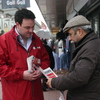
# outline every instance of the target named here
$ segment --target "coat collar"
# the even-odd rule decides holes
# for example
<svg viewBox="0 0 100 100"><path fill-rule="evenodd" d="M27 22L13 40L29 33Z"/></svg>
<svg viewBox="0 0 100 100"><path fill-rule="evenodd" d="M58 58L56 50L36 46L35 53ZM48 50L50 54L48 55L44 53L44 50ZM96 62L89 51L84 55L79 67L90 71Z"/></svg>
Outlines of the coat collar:
<svg viewBox="0 0 100 100"><path fill-rule="evenodd" d="M91 40L97 39L98 38L96 34L92 31L91 31L85 35L80 41L76 43L75 48L75 49L79 48Z"/></svg>
<svg viewBox="0 0 100 100"><path fill-rule="evenodd" d="M72 59L75 57L78 52L83 46L84 45L88 42L90 41L98 38L96 34L92 31L88 33L87 34L87 35L82 38L77 44L73 53L73 55Z"/></svg>

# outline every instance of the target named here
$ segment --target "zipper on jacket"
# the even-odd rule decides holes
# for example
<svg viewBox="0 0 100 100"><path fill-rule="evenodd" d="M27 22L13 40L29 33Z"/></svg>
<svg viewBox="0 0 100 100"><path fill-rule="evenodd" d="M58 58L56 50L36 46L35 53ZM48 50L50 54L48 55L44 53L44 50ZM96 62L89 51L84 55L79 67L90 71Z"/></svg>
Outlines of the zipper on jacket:
<svg viewBox="0 0 100 100"><path fill-rule="evenodd" d="M28 58L30 55L30 53L28 49L27 54L28 52Z"/></svg>

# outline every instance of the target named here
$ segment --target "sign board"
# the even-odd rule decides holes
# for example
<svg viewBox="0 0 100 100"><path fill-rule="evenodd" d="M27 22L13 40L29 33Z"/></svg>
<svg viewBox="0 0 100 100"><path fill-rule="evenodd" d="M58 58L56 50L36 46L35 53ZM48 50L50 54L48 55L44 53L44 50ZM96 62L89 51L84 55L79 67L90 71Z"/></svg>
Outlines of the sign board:
<svg viewBox="0 0 100 100"><path fill-rule="evenodd" d="M2 9L13 8L23 8L30 7L30 0L2 0Z"/></svg>

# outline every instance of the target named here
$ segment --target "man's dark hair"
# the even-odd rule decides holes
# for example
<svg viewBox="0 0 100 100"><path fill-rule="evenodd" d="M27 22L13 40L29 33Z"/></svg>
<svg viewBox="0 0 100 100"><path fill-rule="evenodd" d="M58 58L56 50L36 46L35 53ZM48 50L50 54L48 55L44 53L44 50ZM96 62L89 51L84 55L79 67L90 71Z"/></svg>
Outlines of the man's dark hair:
<svg viewBox="0 0 100 100"><path fill-rule="evenodd" d="M35 17L35 16L33 12L29 10L25 9L21 9L21 10L16 11L15 16L15 23L18 22L21 26L23 19L33 19L34 21Z"/></svg>

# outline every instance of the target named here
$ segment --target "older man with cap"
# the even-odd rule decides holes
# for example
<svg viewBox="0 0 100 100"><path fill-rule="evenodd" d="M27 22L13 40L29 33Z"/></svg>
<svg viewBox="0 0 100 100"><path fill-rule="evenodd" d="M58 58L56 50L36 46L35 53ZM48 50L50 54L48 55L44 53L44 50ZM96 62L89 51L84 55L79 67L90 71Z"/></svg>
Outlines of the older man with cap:
<svg viewBox="0 0 100 100"><path fill-rule="evenodd" d="M51 87L61 91L68 90L67 96L66 100L100 100L100 40L94 32L89 28L90 24L90 22L84 17L85 16L79 15L68 21L68 22L65 26L63 30L63 31L68 33L69 35L69 40L74 42L75 44L75 49L73 53L73 57L70 66L69 73L66 74L62 76L60 76L56 78L48 79L47 84Z"/></svg>

